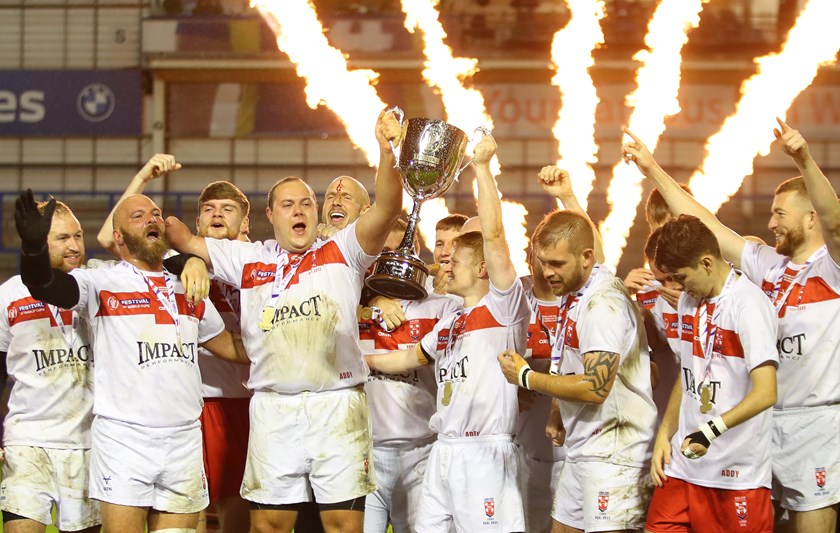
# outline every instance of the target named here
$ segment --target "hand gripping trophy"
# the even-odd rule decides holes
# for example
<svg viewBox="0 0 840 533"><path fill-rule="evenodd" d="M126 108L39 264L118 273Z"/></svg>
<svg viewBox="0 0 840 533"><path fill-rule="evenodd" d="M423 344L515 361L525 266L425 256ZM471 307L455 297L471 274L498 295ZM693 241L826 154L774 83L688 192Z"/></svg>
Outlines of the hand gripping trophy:
<svg viewBox="0 0 840 533"><path fill-rule="evenodd" d="M463 131L443 121L425 118L412 118L405 122L402 110L397 107L388 110L396 114L403 128L399 152L393 146L403 187L414 200L412 211L409 216L405 235L397 250L382 253L375 262L373 272L365 281L367 287L378 293L395 299L418 300L427 297L425 285L429 270L423 261L413 254L413 242L422 202L442 196L471 161L462 165L469 138ZM482 131L489 134L484 128L476 128Z"/></svg>

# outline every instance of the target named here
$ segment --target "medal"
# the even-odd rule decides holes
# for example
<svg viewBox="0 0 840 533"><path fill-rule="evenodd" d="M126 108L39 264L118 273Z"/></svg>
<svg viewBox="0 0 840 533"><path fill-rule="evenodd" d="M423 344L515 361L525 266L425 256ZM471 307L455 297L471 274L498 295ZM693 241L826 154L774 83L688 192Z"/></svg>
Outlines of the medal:
<svg viewBox="0 0 840 533"><path fill-rule="evenodd" d="M447 381L444 386L443 395L441 402L443 406L447 406L451 403L452 385L452 381Z"/></svg>
<svg viewBox="0 0 840 533"><path fill-rule="evenodd" d="M272 320L273 321L275 314L275 308L272 306L266 306L263 311L261 317L259 324L259 328L264 331L270 331L273 326Z"/></svg>
<svg viewBox="0 0 840 533"><path fill-rule="evenodd" d="M700 388L701 404L700 409L700 413L705 414L711 411L713 406L711 402L711 394L709 385L701 385Z"/></svg>
<svg viewBox="0 0 840 533"><path fill-rule="evenodd" d="M372 309L369 307L363 307L361 310L361 319L364 320L369 320L372 318L373 314Z"/></svg>

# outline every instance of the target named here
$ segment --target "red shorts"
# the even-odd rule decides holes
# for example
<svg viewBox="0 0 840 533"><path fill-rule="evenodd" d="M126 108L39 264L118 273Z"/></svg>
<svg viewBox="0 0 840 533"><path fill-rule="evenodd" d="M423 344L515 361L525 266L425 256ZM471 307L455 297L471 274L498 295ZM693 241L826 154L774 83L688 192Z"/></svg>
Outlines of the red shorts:
<svg viewBox="0 0 840 533"><path fill-rule="evenodd" d="M204 464L207 478L210 500L214 502L226 497L239 496L247 454L249 430L249 408L250 398L205 398L203 411L200 418L203 438Z"/></svg>
<svg viewBox="0 0 840 533"><path fill-rule="evenodd" d="M773 533L773 511L769 489L763 488L744 490L732 490L703 487L672 477L666 481L665 486L655 488L649 508L645 528L652 533L701 532L713 532Z"/></svg>

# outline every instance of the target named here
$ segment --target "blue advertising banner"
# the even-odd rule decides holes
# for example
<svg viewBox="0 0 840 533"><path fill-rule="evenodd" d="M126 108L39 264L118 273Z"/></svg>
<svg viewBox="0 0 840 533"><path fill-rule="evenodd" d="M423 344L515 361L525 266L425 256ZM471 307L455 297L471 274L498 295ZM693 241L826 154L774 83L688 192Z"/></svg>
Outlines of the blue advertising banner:
<svg viewBox="0 0 840 533"><path fill-rule="evenodd" d="M141 70L38 71L32 70L12 71L0 71L0 136L137 136L141 134Z"/></svg>

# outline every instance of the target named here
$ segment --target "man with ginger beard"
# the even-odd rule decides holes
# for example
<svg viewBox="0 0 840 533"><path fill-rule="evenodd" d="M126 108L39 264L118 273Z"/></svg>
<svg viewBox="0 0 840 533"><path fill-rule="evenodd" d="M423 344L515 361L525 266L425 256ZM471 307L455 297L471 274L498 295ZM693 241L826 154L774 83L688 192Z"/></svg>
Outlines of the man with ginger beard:
<svg viewBox="0 0 840 533"><path fill-rule="evenodd" d="M310 500L310 490L322 508L321 517L327 531L362 531L364 496L375 489L366 399L362 388L368 374L358 344L357 310L364 274L382 248L402 206L402 189L389 143L399 138L401 128L394 117L383 112L377 122L375 133L381 151L377 175L377 202L354 222L326 241L316 240L318 208L314 193L305 181L294 176L281 179L269 190L266 214L273 226L275 240L247 243L195 237L173 216L166 222L175 248L202 256L218 278L240 288L243 338L252 362L249 387L256 392L251 403L251 433L242 496L252 502L252 528L257 531L291 531L297 514L297 505ZM278 410L290 416L275 417ZM284 454L275 453L282 446Z"/></svg>
<svg viewBox="0 0 840 533"><path fill-rule="evenodd" d="M6 532L42 531L53 522L50 512L54 504L57 510L56 526L62 531L97 531L101 522L98 503L88 498L90 451L90 431L93 401L93 362L89 323L79 320L78 314L35 300L18 275L0 285L0 383L5 384L7 371L13 382L3 438L4 453L0 505ZM58 201L47 239L50 266L66 273L85 264L85 252L83 234L79 221L65 204ZM47 202L41 202L37 207L42 213ZM30 475L37 470L39 476Z"/></svg>
<svg viewBox="0 0 840 533"><path fill-rule="evenodd" d="M779 357L777 401L773 411L773 469L772 492L778 522L782 508L790 512L789 530L801 533L835 533L840 495L840 445L836 429L840 424L840 387L837 370L840 365L840 345L835 341L840 319L840 210L834 188L816 164L802 135L778 118L779 128L773 131L782 149L793 161L802 175L785 181L776 189L768 227L776 236L775 249L748 241L725 226L710 212L678 187L673 179L657 164L644 143L628 132L633 140L622 147L625 160L634 163L645 176L653 180L674 213L695 215L716 235L724 258L762 289L774 305L779 321L777 348Z"/></svg>
<svg viewBox="0 0 840 533"><path fill-rule="evenodd" d="M202 455L199 416L201 411L200 376L195 353L199 343L219 357L234 361L246 361L241 345L237 346L213 306L206 300L194 305L186 299L182 285L164 269L163 256L168 247L160 210L149 198L138 194L122 200L113 213L114 239L123 261L112 268L93 271L77 269L69 273L51 268L44 244L53 213L52 201L41 215L34 204L31 191L25 192L16 205L16 225L22 240L21 268L23 281L37 299L77 312L92 323L94 353L99 353L96 372L90 479L90 497L101 501L103 531L138 533L157 530L179 528L185 532L196 528L199 511L208 505Z"/></svg>

